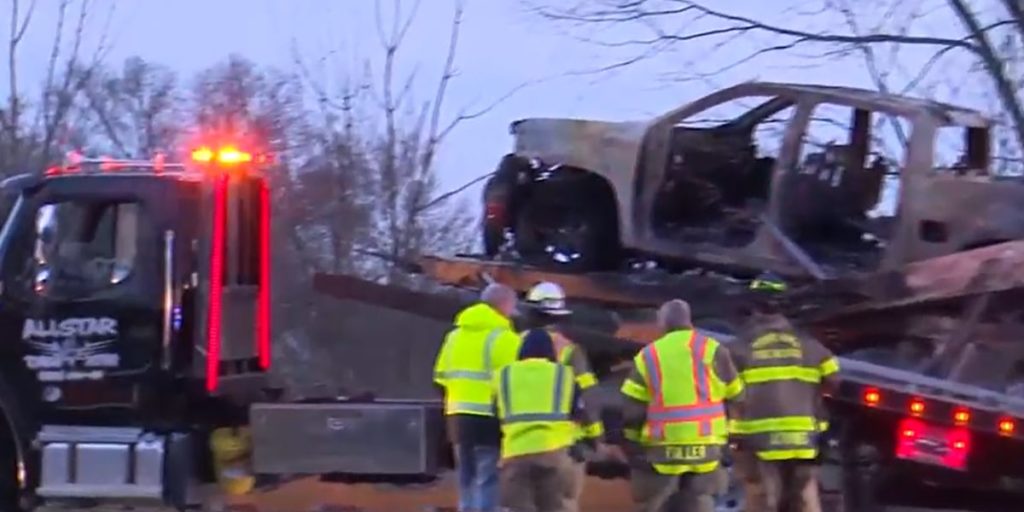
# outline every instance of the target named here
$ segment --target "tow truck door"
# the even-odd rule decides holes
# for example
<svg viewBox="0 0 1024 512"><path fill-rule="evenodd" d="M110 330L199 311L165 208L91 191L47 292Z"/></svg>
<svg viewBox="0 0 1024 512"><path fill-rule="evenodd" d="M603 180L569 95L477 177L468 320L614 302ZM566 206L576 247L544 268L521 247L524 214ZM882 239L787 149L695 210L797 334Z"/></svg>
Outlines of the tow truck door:
<svg viewBox="0 0 1024 512"><path fill-rule="evenodd" d="M21 361L20 372L31 377L20 383L37 389L39 397L57 407L83 407L136 403L139 381L154 369L162 323L161 239L159 226L165 222L169 181L142 176L78 176L50 178L22 193L1 236L0 327L4 335L5 361Z"/></svg>

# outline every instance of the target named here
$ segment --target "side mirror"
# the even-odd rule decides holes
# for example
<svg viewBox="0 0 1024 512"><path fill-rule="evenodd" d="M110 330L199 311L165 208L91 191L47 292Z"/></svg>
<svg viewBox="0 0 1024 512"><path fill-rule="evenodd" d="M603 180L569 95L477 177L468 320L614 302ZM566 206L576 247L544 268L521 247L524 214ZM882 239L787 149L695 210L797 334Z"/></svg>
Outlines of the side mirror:
<svg viewBox="0 0 1024 512"><path fill-rule="evenodd" d="M52 250L57 237L56 212L56 204L47 204L40 207L37 212L35 222L36 240L34 252L35 273L33 281L33 288L38 293L44 293L49 283L51 274L49 266L53 255Z"/></svg>

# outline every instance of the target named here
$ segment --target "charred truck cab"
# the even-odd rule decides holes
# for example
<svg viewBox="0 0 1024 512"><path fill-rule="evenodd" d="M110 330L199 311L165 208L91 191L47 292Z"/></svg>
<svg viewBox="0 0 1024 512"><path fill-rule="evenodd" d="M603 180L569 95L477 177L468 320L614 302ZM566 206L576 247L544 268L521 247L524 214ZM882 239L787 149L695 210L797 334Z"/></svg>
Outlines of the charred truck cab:
<svg viewBox="0 0 1024 512"><path fill-rule="evenodd" d="M165 164L161 157L153 161L79 160L43 173L16 177L3 182L4 195L14 200L0 232L0 387L0 494L2 510L26 509L39 502L73 498L149 498L185 507L190 488L204 462L206 435L213 427L240 425L247 420L248 405L261 397L270 360L269 194L265 178L258 172L259 156L226 146L196 150L189 165Z"/></svg>

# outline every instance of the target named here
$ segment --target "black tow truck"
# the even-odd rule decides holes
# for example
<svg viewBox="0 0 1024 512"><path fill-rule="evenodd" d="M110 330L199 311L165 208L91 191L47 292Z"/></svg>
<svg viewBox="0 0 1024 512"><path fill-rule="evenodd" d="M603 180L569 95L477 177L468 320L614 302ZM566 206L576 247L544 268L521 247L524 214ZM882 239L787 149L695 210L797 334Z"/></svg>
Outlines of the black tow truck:
<svg viewBox="0 0 1024 512"><path fill-rule="evenodd" d="M21 510L64 502L144 501L184 508L200 504L202 484L213 478L209 436L215 428L245 426L260 415L252 406L259 401L273 407L272 419L306 414L305 409L274 405L281 392L268 384L271 356L270 191L262 171L266 157L225 142L192 150L187 164L171 163L161 156L149 161L74 158L65 165L9 178L1 186L8 208L0 237L0 427L0 510ZM273 457L298 442L316 442L295 431L280 435L252 434L263 442L263 473L294 471ZM329 433L330 414L315 423Z"/></svg>

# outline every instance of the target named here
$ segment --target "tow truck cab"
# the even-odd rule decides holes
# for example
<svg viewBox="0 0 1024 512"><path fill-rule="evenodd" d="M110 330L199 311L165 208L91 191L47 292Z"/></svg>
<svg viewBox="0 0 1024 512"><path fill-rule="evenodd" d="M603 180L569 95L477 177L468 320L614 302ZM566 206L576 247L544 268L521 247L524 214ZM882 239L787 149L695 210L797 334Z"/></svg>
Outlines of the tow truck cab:
<svg viewBox="0 0 1024 512"><path fill-rule="evenodd" d="M262 395L270 362L269 191L257 165L261 157L226 146L196 150L189 166L155 161L80 160L42 173L11 178L2 184L5 197L14 200L0 232L0 405L4 418L0 452L0 497L4 510L31 495L43 498L86 497L158 498L181 504L208 426L243 424L248 406Z"/></svg>

